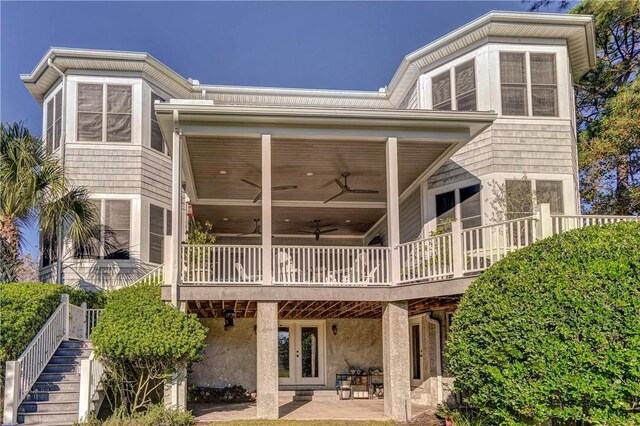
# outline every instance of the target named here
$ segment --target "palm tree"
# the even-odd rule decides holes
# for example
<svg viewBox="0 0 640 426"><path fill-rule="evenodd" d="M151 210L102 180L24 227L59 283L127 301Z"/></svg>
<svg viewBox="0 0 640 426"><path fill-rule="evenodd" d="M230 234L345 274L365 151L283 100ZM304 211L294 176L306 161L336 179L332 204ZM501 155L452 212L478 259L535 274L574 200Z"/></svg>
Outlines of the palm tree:
<svg viewBox="0 0 640 426"><path fill-rule="evenodd" d="M32 135L22 123L0 123L0 265L5 265L0 270L0 282L16 281L19 262L19 249L22 242L22 231L39 220L42 235L62 237L62 241L72 241L76 246L85 245L99 234L99 217L95 206L90 202L86 188L79 187L71 188L64 177L63 169L57 156L47 151L40 139Z"/></svg>

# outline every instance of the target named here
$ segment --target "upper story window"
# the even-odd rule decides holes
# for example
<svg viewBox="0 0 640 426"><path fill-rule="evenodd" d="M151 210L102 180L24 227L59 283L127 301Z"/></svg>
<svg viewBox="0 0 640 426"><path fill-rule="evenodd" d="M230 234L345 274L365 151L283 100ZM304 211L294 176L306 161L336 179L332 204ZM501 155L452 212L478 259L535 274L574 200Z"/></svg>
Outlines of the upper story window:
<svg viewBox="0 0 640 426"><path fill-rule="evenodd" d="M164 100L159 96L154 93L151 93L151 129L150 144L151 148L163 153L167 152L161 132L160 128L155 112L155 102Z"/></svg>
<svg viewBox="0 0 640 426"><path fill-rule="evenodd" d="M61 137L62 113L62 91L60 90L46 103L46 132L45 141L48 151L56 150L60 147Z"/></svg>
<svg viewBox="0 0 640 426"><path fill-rule="evenodd" d="M502 114L506 116L557 116L557 87L555 54L537 53L528 54L517 52L500 52L500 66ZM530 82L527 75L527 63L529 63ZM531 97L531 111L529 111L529 97Z"/></svg>
<svg viewBox="0 0 640 426"><path fill-rule="evenodd" d="M474 59L456 67L455 66L456 109L460 111L474 111L477 109L476 100L476 89L475 74Z"/></svg>
<svg viewBox="0 0 640 426"><path fill-rule="evenodd" d="M81 142L131 142L132 104L132 87L128 85L96 84L79 83L78 88L77 117L77 140Z"/></svg>
<svg viewBox="0 0 640 426"><path fill-rule="evenodd" d="M432 108L435 110L448 110L471 111L477 109L476 96L475 61L471 60L437 75L432 78Z"/></svg>

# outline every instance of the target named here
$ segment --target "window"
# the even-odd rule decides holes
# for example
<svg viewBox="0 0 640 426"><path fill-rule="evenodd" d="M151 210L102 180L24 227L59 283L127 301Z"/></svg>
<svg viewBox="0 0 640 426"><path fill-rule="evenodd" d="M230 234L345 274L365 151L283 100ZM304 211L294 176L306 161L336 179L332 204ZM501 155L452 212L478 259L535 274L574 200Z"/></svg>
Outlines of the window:
<svg viewBox="0 0 640 426"><path fill-rule="evenodd" d="M436 195L435 199L436 201L436 215L439 223L455 217L455 192L453 191L448 192Z"/></svg>
<svg viewBox="0 0 640 426"><path fill-rule="evenodd" d="M164 141L161 132L160 127L155 114L155 102L164 100L154 93L151 93L151 130L150 147L160 152L165 153L166 151Z"/></svg>
<svg viewBox="0 0 640 426"><path fill-rule="evenodd" d="M502 115L523 116L528 115L527 104L528 106L527 91L526 66L525 53L516 53L500 52L500 59L501 96L502 100Z"/></svg>
<svg viewBox="0 0 640 426"><path fill-rule="evenodd" d="M456 109L460 111L472 111L476 110L476 92L475 75L474 60L471 60L455 68L455 82L456 104Z"/></svg>
<svg viewBox="0 0 640 426"><path fill-rule="evenodd" d="M531 86L532 108L534 116L557 116L557 88L556 75L555 54L550 54L530 53L531 79Z"/></svg>
<svg viewBox="0 0 640 426"><path fill-rule="evenodd" d="M85 142L131 142L132 87L128 85L78 84L77 123L77 140Z"/></svg>
<svg viewBox="0 0 640 426"><path fill-rule="evenodd" d="M461 206L460 213L461 221L463 229L477 227L482 225L481 211L480 184L477 184L460 189L460 202Z"/></svg>
<svg viewBox="0 0 640 426"><path fill-rule="evenodd" d="M505 181L506 201L506 215L507 220L515 219L530 216L533 214L532 184L530 180L522 179Z"/></svg>
<svg viewBox="0 0 640 426"><path fill-rule="evenodd" d="M52 235L43 235L42 238L41 253L41 257L42 267L45 267L49 265L54 264L57 260L57 237L55 233Z"/></svg>
<svg viewBox="0 0 640 426"><path fill-rule="evenodd" d="M99 235L99 239L88 243L85 246L77 247L75 253L75 258L116 259L130 259L130 200L93 200L99 213L101 228Z"/></svg>
<svg viewBox="0 0 640 426"><path fill-rule="evenodd" d="M550 209L552 214L564 214L563 195L562 181L548 181L538 180L535 182L536 188L536 197L538 203L546 203L550 204Z"/></svg>
<svg viewBox="0 0 640 426"><path fill-rule="evenodd" d="M451 110L451 94L450 75L450 71L447 71L432 78L432 102L434 110Z"/></svg>
<svg viewBox="0 0 640 426"><path fill-rule="evenodd" d="M163 262L164 248L164 235L171 235L171 221L172 215L170 210L166 210L160 207L150 204L149 217L149 262L161 264Z"/></svg>
<svg viewBox="0 0 640 426"><path fill-rule="evenodd" d="M421 333L421 326L418 324L411 324L411 372L413 380L422 380L422 356Z"/></svg>
<svg viewBox="0 0 640 426"><path fill-rule="evenodd" d="M49 151L56 150L60 147L61 137L62 111L62 89L55 94L53 98L48 101L46 105L46 146Z"/></svg>

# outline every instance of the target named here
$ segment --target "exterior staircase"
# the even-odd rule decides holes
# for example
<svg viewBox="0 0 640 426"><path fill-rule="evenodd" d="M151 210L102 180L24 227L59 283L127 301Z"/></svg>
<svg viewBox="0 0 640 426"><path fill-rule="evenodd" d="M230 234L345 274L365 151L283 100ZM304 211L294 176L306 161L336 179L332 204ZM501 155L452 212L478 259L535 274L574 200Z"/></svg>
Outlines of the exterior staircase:
<svg viewBox="0 0 640 426"><path fill-rule="evenodd" d="M17 418L18 423L33 425L71 425L78 420L80 384L80 365L82 360L88 359L92 351L91 342L79 340L67 340L62 342L40 375L23 402L19 405Z"/></svg>

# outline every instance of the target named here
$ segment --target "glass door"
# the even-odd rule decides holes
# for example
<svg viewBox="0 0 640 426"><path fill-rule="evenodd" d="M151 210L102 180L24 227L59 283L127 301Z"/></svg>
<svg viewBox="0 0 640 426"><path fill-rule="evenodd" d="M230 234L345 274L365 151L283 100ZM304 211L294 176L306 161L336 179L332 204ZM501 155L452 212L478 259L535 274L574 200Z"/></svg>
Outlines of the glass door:
<svg viewBox="0 0 640 426"><path fill-rule="evenodd" d="M279 368L279 383L285 385L306 384L304 385L324 384L325 380L324 366L325 336L325 325L323 321L287 321L281 323L278 330Z"/></svg>
<svg viewBox="0 0 640 426"><path fill-rule="evenodd" d="M278 329L278 371L280 384L294 384L293 366L294 362L294 357L291 356L292 348L292 327L287 325L281 325Z"/></svg>
<svg viewBox="0 0 640 426"><path fill-rule="evenodd" d="M422 331L421 318L411 319L409 332L410 340L410 351L411 373L411 382L412 386L419 386L423 380L423 362Z"/></svg>

